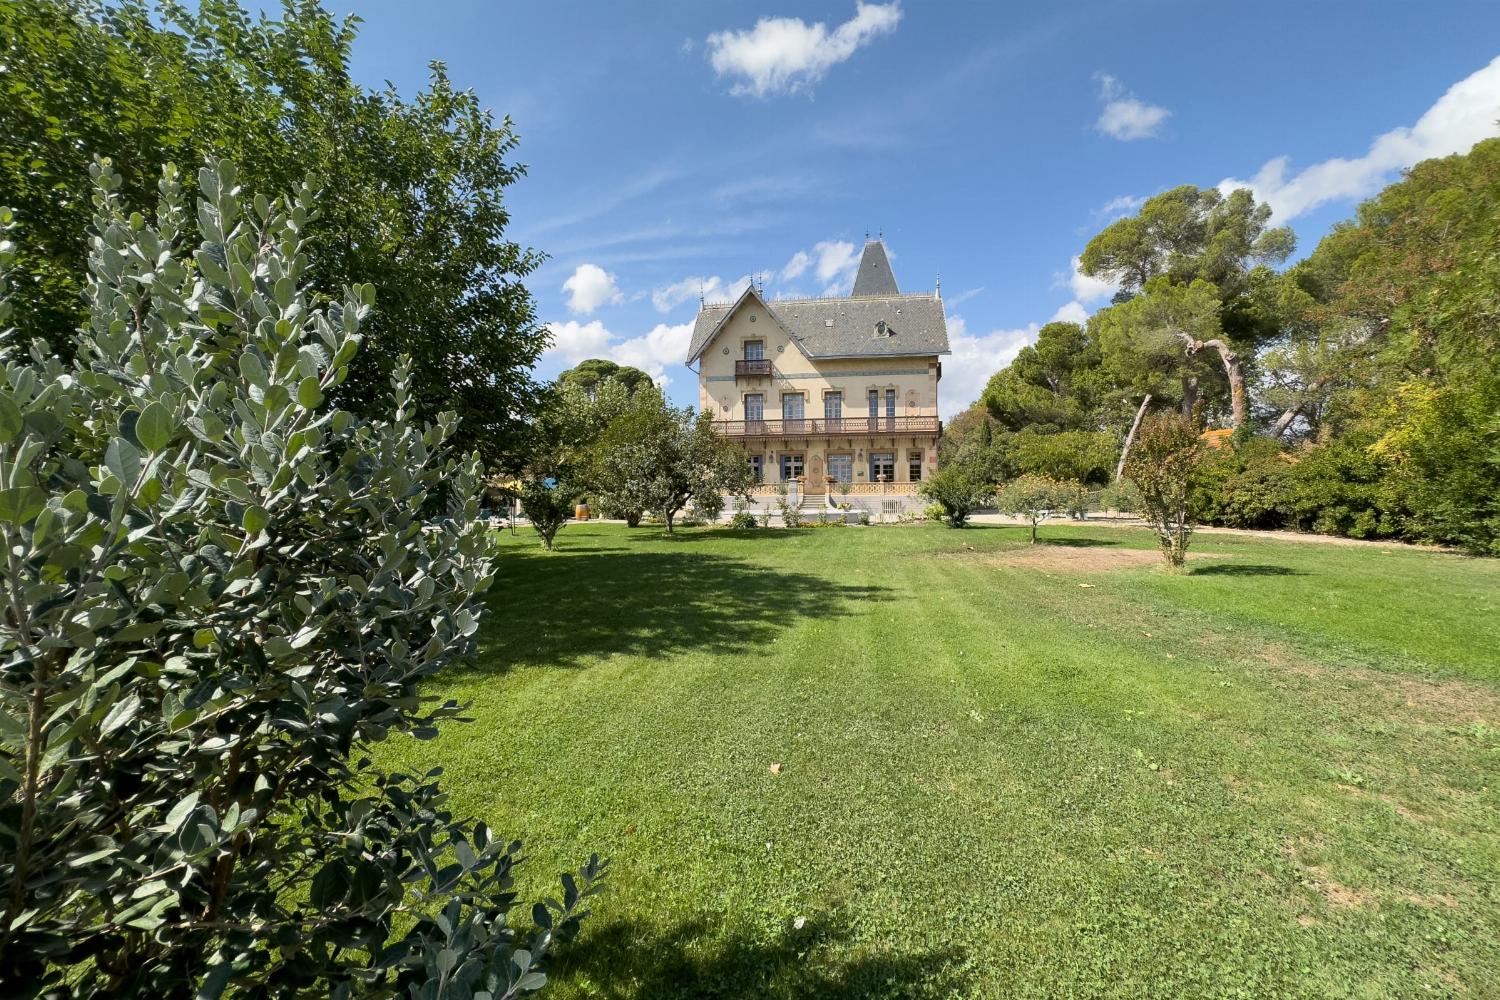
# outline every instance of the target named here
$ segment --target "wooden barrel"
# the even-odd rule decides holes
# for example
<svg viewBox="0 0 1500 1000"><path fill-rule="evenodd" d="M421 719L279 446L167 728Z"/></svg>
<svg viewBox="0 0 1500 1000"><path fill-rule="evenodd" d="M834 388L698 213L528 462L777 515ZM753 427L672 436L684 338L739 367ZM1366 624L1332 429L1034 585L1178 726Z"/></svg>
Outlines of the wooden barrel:
<svg viewBox="0 0 1500 1000"><path fill-rule="evenodd" d="M588 503L578 503L575 508L575 519L580 520L588 520L590 516Z"/></svg>

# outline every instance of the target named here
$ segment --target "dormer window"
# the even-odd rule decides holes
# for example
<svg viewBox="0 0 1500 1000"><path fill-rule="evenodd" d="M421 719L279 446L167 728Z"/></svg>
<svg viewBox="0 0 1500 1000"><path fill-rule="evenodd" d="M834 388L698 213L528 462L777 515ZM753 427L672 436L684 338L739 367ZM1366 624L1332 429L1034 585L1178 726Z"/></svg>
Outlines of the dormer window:
<svg viewBox="0 0 1500 1000"><path fill-rule="evenodd" d="M874 334L875 337L891 337L895 336L896 330L883 320L879 320L875 325Z"/></svg>
<svg viewBox="0 0 1500 1000"><path fill-rule="evenodd" d="M756 340L744 342L744 358L747 360L760 360L765 358L765 346L764 341Z"/></svg>

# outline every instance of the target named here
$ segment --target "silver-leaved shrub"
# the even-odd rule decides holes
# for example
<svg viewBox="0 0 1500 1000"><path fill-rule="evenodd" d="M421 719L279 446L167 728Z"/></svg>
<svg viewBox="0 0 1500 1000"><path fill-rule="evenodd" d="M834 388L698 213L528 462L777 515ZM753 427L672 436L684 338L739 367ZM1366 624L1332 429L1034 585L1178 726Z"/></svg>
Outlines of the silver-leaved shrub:
<svg viewBox="0 0 1500 1000"><path fill-rule="evenodd" d="M390 420L365 424L323 402L346 373L374 298L370 286L345 289L340 300L320 304L309 290L308 191L278 202L240 196L229 162L210 163L198 176L200 249L188 255L176 245L186 203L175 170L164 170L155 222L123 211L109 163L94 165L96 215L87 292L90 315L71 365L5 336L0 395L0 532L4 545L0 683L0 978L9 996L367 996L499 998L533 991L546 981L537 964L553 943L573 935L604 866L592 859L555 900L537 904L524 948L507 926L518 847L450 814L434 771L416 776L384 772L367 757L369 745L392 736L427 738L461 709L418 697L417 682L470 653L495 549L477 519L478 459L457 460L444 449L456 418L416 423L404 370L394 379ZM451 497L448 516L424 525L423 510L435 496ZM15 252L0 242L0 275Z"/></svg>

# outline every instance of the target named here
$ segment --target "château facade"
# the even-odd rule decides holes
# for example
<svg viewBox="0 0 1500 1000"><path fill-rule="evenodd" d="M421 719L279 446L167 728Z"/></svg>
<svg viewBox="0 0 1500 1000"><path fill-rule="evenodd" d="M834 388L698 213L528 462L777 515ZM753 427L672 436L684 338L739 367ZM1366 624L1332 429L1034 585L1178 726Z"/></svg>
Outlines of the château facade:
<svg viewBox="0 0 1500 1000"><path fill-rule="evenodd" d="M850 297L768 300L752 286L732 302L702 305L696 320L686 363L699 375L700 406L712 413L719 432L744 444L760 493L795 480L809 501L829 493L909 495L937 469L938 398L943 356L950 352L940 292L901 294L881 240L867 241Z"/></svg>

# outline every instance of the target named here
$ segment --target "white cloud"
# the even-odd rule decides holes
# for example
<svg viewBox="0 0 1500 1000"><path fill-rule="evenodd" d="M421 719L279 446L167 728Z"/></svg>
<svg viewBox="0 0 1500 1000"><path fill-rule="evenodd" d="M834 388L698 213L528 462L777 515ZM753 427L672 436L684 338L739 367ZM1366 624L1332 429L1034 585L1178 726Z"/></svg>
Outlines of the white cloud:
<svg viewBox="0 0 1500 1000"><path fill-rule="evenodd" d="M1049 322L1069 322L1082 325L1086 323L1090 315L1089 310L1080 302L1075 300L1067 303L1058 309L1049 320Z"/></svg>
<svg viewBox="0 0 1500 1000"><path fill-rule="evenodd" d="M1034 341L1040 328L1035 324L1012 330L995 330L985 334L969 334L963 317L950 314L947 319L951 355L943 360L943 377L939 387L939 415L948 420L978 399L991 376L1011 362L1022 347Z"/></svg>
<svg viewBox="0 0 1500 1000"><path fill-rule="evenodd" d="M752 279L748 274L727 283L718 276L690 276L669 284L655 288L651 294L652 303L659 312L666 313L686 302L700 297L706 301L736 300L750 284Z"/></svg>
<svg viewBox="0 0 1500 1000"><path fill-rule="evenodd" d="M902 17L899 0L885 4L857 3L855 16L830 31L823 22L809 25L798 17L762 17L751 30L713 32L707 39L710 61L717 74L739 79L730 90L733 94L760 97L793 93L816 85L832 67L850 58L857 50L879 36L893 32Z"/></svg>
<svg viewBox="0 0 1500 1000"><path fill-rule="evenodd" d="M623 296L617 285L615 276L594 264L586 263L577 267L572 275L563 284L563 291L568 294L567 308L572 312L587 315L607 304L615 304L623 301Z"/></svg>
<svg viewBox="0 0 1500 1000"><path fill-rule="evenodd" d="M1281 156L1268 161L1250 181L1228 178L1218 185L1222 191L1248 186L1259 200L1271 205L1277 221L1287 222L1327 202L1369 196L1385 185L1396 171L1429 158L1465 152L1480 140L1497 134L1496 120L1500 117L1500 56L1484 67L1450 87L1412 126L1395 128L1375 138L1365 155L1352 159L1332 158L1289 175L1289 157Z"/></svg>
<svg viewBox="0 0 1500 1000"><path fill-rule="evenodd" d="M668 368L684 365L694 323L688 322L674 325L659 324L646 334L623 341L611 347L608 357L617 363L637 367L651 375L659 386L666 387L673 379L665 373Z"/></svg>
<svg viewBox="0 0 1500 1000"><path fill-rule="evenodd" d="M1071 271L1065 280L1075 299L1082 303L1088 303L1108 298L1114 295L1119 289L1118 285L1102 278L1088 276L1081 272L1081 256L1074 256L1070 262Z"/></svg>
<svg viewBox="0 0 1500 1000"><path fill-rule="evenodd" d="M820 242L809 250L798 250L779 273L781 281L791 281L810 272L816 280L826 286L820 293L825 296L846 295L851 290L858 268L862 251L851 242L833 240Z"/></svg>
<svg viewBox="0 0 1500 1000"><path fill-rule="evenodd" d="M813 263L813 259L809 252L798 250L781 271L781 279L785 281L793 280L803 275Z"/></svg>
<svg viewBox="0 0 1500 1000"><path fill-rule="evenodd" d="M549 324L554 343L543 355L538 364L539 370L553 372L571 367L588 358L603 358L645 370L663 388L673 380L665 373L669 367L682 365L686 356L693 326L691 322L675 325L659 324L645 334L633 338L621 339L598 320L582 323L571 321Z"/></svg>
<svg viewBox="0 0 1500 1000"><path fill-rule="evenodd" d="M1094 127L1102 133L1121 141L1128 141L1155 137L1164 122L1172 113L1164 107L1143 102L1130 92L1113 76L1099 72L1094 78L1100 82L1100 98L1104 105Z"/></svg>
<svg viewBox="0 0 1500 1000"><path fill-rule="evenodd" d="M1144 204L1147 198L1143 196L1122 195L1112 199L1094 211L1095 216L1112 222L1136 211Z"/></svg>
<svg viewBox="0 0 1500 1000"><path fill-rule="evenodd" d="M588 358L600 356L610 342L613 336L601 321L595 320L585 324L570 320L565 322L550 324L549 329L552 335L552 342L539 363L543 368L558 365L568 367Z"/></svg>

